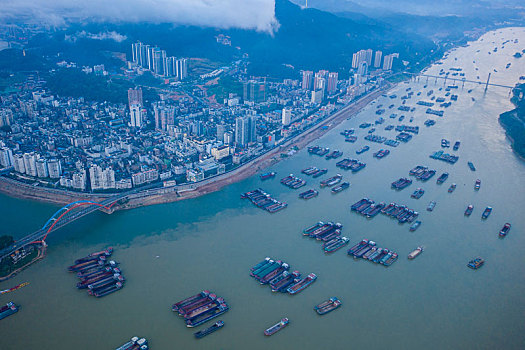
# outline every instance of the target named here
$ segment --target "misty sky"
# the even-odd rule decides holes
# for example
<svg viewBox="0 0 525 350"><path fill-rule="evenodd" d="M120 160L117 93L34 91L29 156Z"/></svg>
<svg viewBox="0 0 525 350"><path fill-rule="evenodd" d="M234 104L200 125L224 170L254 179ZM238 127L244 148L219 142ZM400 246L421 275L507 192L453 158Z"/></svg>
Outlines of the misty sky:
<svg viewBox="0 0 525 350"><path fill-rule="evenodd" d="M68 22L78 22L86 20L103 21L145 22L187 24L225 28L234 27L270 32L274 31L278 24L275 18L275 0L0 0L0 21L35 21L55 25L61 25Z"/></svg>

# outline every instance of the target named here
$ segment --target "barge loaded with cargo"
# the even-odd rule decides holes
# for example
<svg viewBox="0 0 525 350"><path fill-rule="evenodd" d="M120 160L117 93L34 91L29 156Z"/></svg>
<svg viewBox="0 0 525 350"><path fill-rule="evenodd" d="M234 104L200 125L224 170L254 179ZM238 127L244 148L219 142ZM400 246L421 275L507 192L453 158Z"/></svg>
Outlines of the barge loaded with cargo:
<svg viewBox="0 0 525 350"><path fill-rule="evenodd" d="M202 330L195 333L194 332L194 336L198 339L202 338L220 329L224 326L224 323L221 319L214 324L212 326Z"/></svg>
<svg viewBox="0 0 525 350"><path fill-rule="evenodd" d="M274 260L267 256L265 259L251 268L250 275L261 284L266 284L270 286L273 292L278 292L294 294L307 287L313 282L311 276L316 274L309 274L306 278L300 279L301 273L298 271L289 272L290 266L280 260Z"/></svg>
<svg viewBox="0 0 525 350"><path fill-rule="evenodd" d="M384 248L377 247L376 242L367 239L363 239L363 240L352 247L348 251L348 255L352 256L356 259L363 259L371 261L382 265L387 267L391 265L396 261L398 257L397 253L391 250Z"/></svg>
<svg viewBox="0 0 525 350"><path fill-rule="evenodd" d="M18 306L12 302L8 302L8 303L0 308L0 320L12 315L18 312L19 308L19 306Z"/></svg>

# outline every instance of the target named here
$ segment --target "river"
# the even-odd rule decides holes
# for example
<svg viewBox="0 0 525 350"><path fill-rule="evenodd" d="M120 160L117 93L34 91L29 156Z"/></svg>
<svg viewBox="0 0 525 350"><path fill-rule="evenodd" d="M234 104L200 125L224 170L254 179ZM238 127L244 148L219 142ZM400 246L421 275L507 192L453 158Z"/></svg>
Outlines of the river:
<svg viewBox="0 0 525 350"><path fill-rule="evenodd" d="M0 290L28 280L32 284L20 290L0 297L0 304L11 300L22 306L18 314L0 321L1 349L113 349L134 335L148 337L152 349L333 349L354 348L387 349L525 349L525 276L523 270L525 242L523 208L525 204L525 164L513 152L498 119L499 114L512 108L508 89L491 86L485 94L483 86L468 84L451 92L460 95L433 127L424 127L426 107L415 105L419 99L428 100L426 92L432 88L439 97L445 94L442 82L421 78L390 91L398 96L395 100L383 97L312 144L343 150L345 157L358 158L368 163L365 169L355 174L342 173L352 187L336 195L322 188L318 197L304 202L297 197L300 190L290 190L279 183L280 178L310 166L329 168L328 177L343 171L335 167L336 161L310 155L304 149L273 167L278 177L263 183L256 176L196 199L108 214L96 213L50 235L48 256L16 277L0 284ZM462 67L467 79L486 81L487 73L492 72L491 82L513 86L525 72L525 58L516 59L511 56L525 47L525 28L508 28L488 33L466 47L454 49L442 63L428 68L427 73L436 75L441 68ZM77 258L107 246L115 247L113 258L120 262L127 281L123 290L98 300L75 288L76 278L65 269ZM317 242L302 236L301 230L320 220L341 222L351 245L366 237L400 254L400 259L389 268L349 257L343 249L327 257ZM170 309L171 304L206 288L225 298L232 309L220 318L227 324L221 331L198 341ZM416 92L406 105L418 107L401 124L420 125L420 133L409 142L392 149L390 155L378 161L371 154L384 146L362 140L368 131L357 128L361 122L377 120L376 105L386 106L385 124L377 127L377 134L394 138L397 132L382 130L393 121L387 117L396 112L407 87ZM267 256L283 260L304 274L315 271L319 280L296 296L276 294L249 277L249 268ZM2 232L19 237L38 228L56 211L57 207L1 196ZM422 226L415 232L382 215L370 220L349 211L349 206L364 196L379 201L397 201L419 211ZM425 183L416 181L408 188L396 193L389 185L419 163L451 175L444 185L436 185L436 177ZM290 205L276 214L269 214L240 199L239 194L260 187ZM454 165L428 158L431 153L440 149L440 139L460 140L459 161ZM312 307L333 295L343 301L343 307L325 316L317 316ZM268 339L262 331L286 315L291 325ZM359 140L355 144L345 143L339 131L355 127ZM478 255L487 261L479 271L466 268L467 262ZM420 244L426 247L424 253L411 262L405 256ZM508 237L500 239L497 234L506 221L513 225ZM419 201L409 196L417 186L427 190ZM488 204L495 209L488 220L481 220L481 213ZM470 218L462 214L469 203L476 207ZM305 188L318 187L318 181L301 174L309 183ZM355 150L368 143L370 150L356 157ZM424 210L431 199L437 202L434 212ZM472 189L477 178L482 179L481 191ZM448 194L447 189L451 182L457 183L456 191ZM478 171L470 172L466 161L473 161ZM387 109L392 102L397 108Z"/></svg>

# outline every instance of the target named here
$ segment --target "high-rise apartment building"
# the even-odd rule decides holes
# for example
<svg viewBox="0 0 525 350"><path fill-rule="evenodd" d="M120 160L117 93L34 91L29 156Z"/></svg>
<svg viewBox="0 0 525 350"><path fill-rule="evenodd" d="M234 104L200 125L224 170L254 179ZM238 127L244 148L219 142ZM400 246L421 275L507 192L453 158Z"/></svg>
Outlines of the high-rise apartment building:
<svg viewBox="0 0 525 350"><path fill-rule="evenodd" d="M243 84L243 97L244 101L249 101L253 102L258 103L266 101L266 84L263 82L258 82L254 80L251 80Z"/></svg>
<svg viewBox="0 0 525 350"><path fill-rule="evenodd" d="M327 91L329 94L333 93L337 91L338 77L338 73L336 72L331 72L328 74L327 85Z"/></svg>
<svg viewBox="0 0 525 350"><path fill-rule="evenodd" d="M375 55L374 64L374 68L379 68L381 67L382 51L376 51Z"/></svg>
<svg viewBox="0 0 525 350"><path fill-rule="evenodd" d="M246 116L244 117L240 117L236 118L235 123L235 142L238 146L245 147L250 143L256 141L256 116Z"/></svg>
<svg viewBox="0 0 525 350"><path fill-rule="evenodd" d="M313 88L313 72L311 71L303 71L302 74L302 86L301 86L303 90L312 90Z"/></svg>

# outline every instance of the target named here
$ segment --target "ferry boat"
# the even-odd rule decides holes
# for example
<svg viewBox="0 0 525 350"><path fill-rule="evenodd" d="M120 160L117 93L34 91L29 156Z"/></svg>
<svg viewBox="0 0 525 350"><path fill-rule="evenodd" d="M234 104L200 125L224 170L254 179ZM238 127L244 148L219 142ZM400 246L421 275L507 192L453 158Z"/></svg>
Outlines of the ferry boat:
<svg viewBox="0 0 525 350"><path fill-rule="evenodd" d="M412 232L413 232L418 229L418 228L421 224L421 221L416 221L411 225L409 230Z"/></svg>
<svg viewBox="0 0 525 350"><path fill-rule="evenodd" d="M482 180L478 179L475 181L475 185L474 188L475 190L479 190L480 189L481 181Z"/></svg>
<svg viewBox="0 0 525 350"><path fill-rule="evenodd" d="M336 309L342 305L341 301L336 297L331 297L331 298L315 306L314 309L319 315L324 315Z"/></svg>
<svg viewBox="0 0 525 350"><path fill-rule="evenodd" d="M456 151L459 149L460 145L460 141L456 141L453 147L453 150Z"/></svg>
<svg viewBox="0 0 525 350"><path fill-rule="evenodd" d="M221 320L219 320L219 321L212 325L212 326L202 330L195 333L194 332L194 336L198 339L202 338L220 329L224 326L224 322Z"/></svg>
<svg viewBox="0 0 525 350"><path fill-rule="evenodd" d="M417 247L415 250L408 254L408 259L413 259L423 252L423 247L419 246L421 247Z"/></svg>
<svg viewBox="0 0 525 350"><path fill-rule="evenodd" d="M126 343L116 349L117 350L145 350L149 349L147 339L134 336Z"/></svg>
<svg viewBox="0 0 525 350"><path fill-rule="evenodd" d="M298 282L298 283L294 284L287 289L288 293L293 294L291 295L296 294L303 290L314 282L317 278L317 277L314 273L310 273L307 277Z"/></svg>
<svg viewBox="0 0 525 350"><path fill-rule="evenodd" d="M483 220L484 219L487 219L490 215L492 211L492 207L488 206L484 211L482 215Z"/></svg>
<svg viewBox="0 0 525 350"><path fill-rule="evenodd" d="M456 184L454 183L452 183L448 190L449 193L452 193L456 188Z"/></svg>
<svg viewBox="0 0 525 350"><path fill-rule="evenodd" d="M484 260L478 257L479 258L471 259L467 265L467 266L472 269L477 269L481 267L484 263Z"/></svg>
<svg viewBox="0 0 525 350"><path fill-rule="evenodd" d="M331 189L331 192L335 194L336 193L338 193L350 187L350 183L348 182L344 182L336 186Z"/></svg>
<svg viewBox="0 0 525 350"><path fill-rule="evenodd" d="M469 204L464 213L465 216L470 216L472 213L474 208L473 205Z"/></svg>
<svg viewBox="0 0 525 350"><path fill-rule="evenodd" d="M437 180L437 184L443 184L445 182L449 175L450 174L446 172L442 174L441 174Z"/></svg>
<svg viewBox="0 0 525 350"><path fill-rule="evenodd" d="M510 231L511 225L510 223L505 223L505 224L501 230L500 229L499 236L501 237L505 237L508 233Z"/></svg>
<svg viewBox="0 0 525 350"><path fill-rule="evenodd" d="M261 180L268 180L266 179L274 178L276 174L276 172L266 172L268 173L261 174L260 177Z"/></svg>
<svg viewBox="0 0 525 350"><path fill-rule="evenodd" d="M431 201L427 207L427 211L433 211L435 207L436 203L435 201Z"/></svg>
<svg viewBox="0 0 525 350"><path fill-rule="evenodd" d="M475 171L476 171L476 169L473 163L469 161L468 163L467 163L470 169L470 170Z"/></svg>
<svg viewBox="0 0 525 350"><path fill-rule="evenodd" d="M19 307L12 302L8 302L7 304L0 308L0 319L6 318L7 317L19 311Z"/></svg>
<svg viewBox="0 0 525 350"><path fill-rule="evenodd" d="M264 333L266 336L270 336L274 334L279 331L285 327L289 324L289 319L287 318L282 318L281 321L265 330Z"/></svg>

